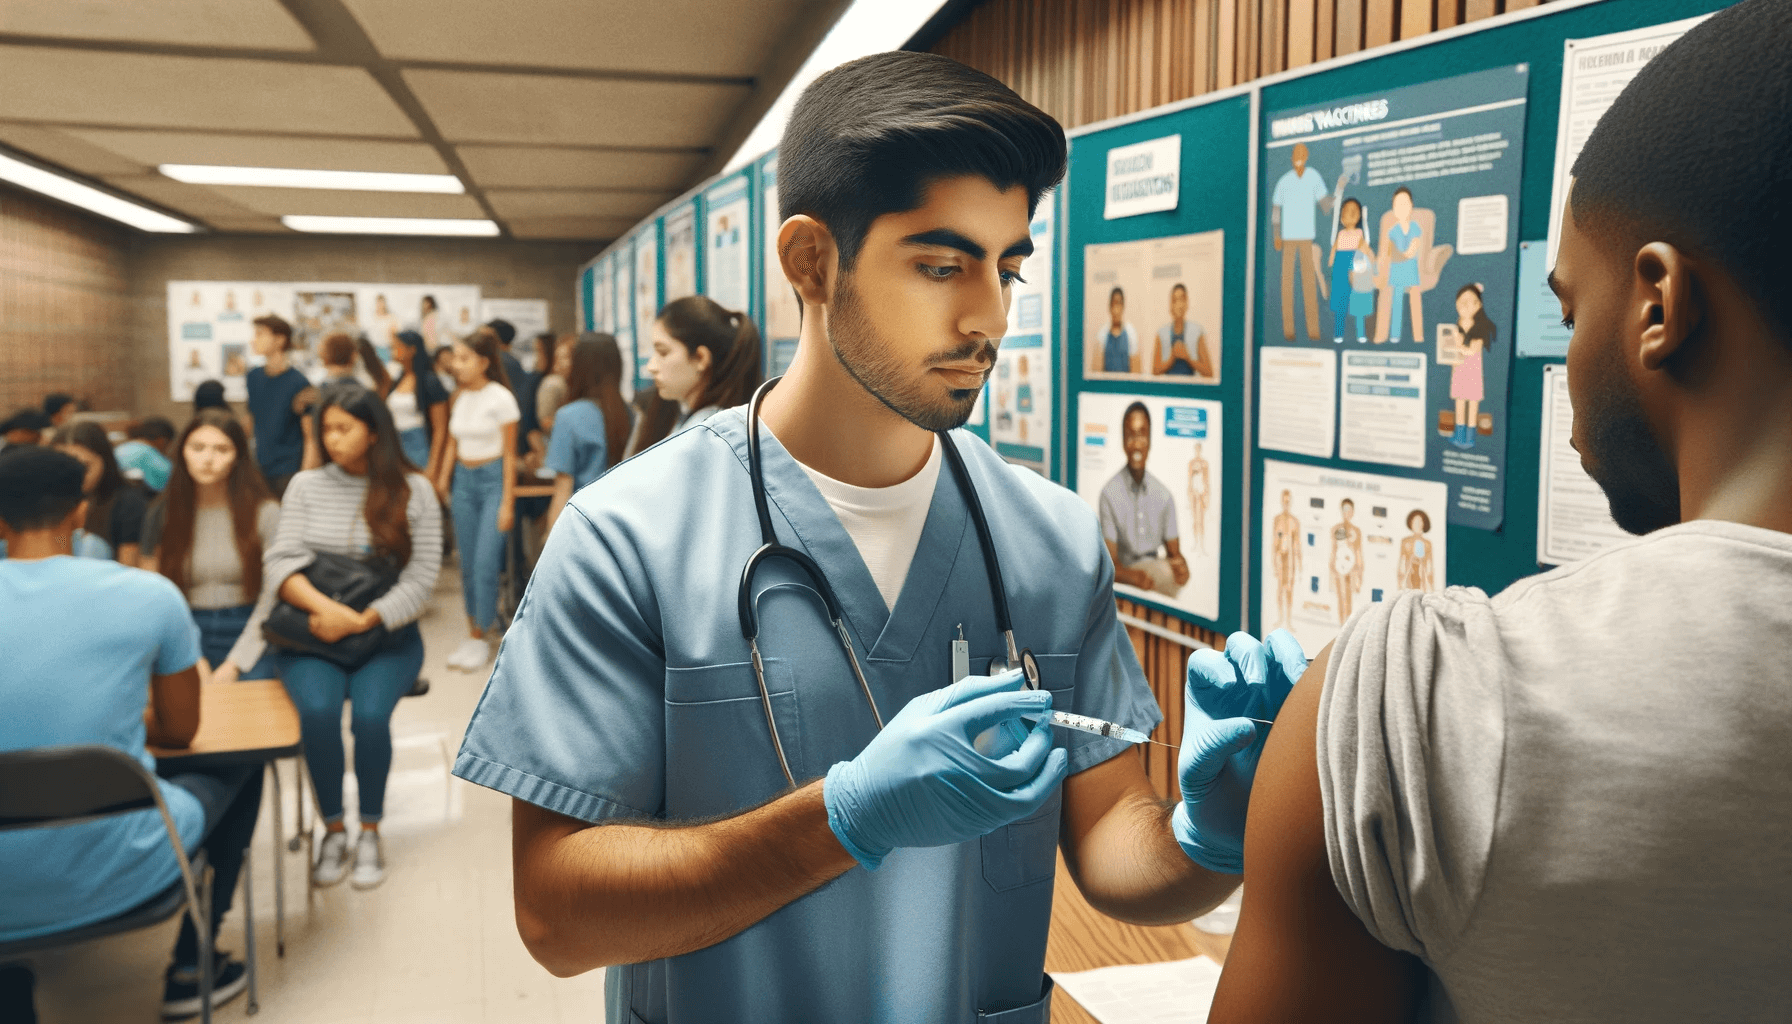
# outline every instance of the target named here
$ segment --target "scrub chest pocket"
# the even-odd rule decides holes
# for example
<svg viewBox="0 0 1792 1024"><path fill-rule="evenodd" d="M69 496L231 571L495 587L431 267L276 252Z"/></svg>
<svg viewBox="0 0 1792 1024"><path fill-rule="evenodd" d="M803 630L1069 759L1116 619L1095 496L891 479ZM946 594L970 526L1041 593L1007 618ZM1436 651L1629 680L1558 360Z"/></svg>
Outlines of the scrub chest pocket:
<svg viewBox="0 0 1792 1024"><path fill-rule="evenodd" d="M983 880L996 892L1004 892L1050 880L1054 877L1060 828L1061 786L1036 814L998 829L980 839ZM1077 654L1035 656L1040 668L1040 686L1052 693L1054 710L1069 710L1074 704ZM1061 741L1065 734L1059 729Z"/></svg>
<svg viewBox="0 0 1792 1024"><path fill-rule="evenodd" d="M664 814L675 819L731 814L769 800L786 789L750 662L740 662L689 668L669 668L666 673L665 721L666 763ZM801 709L789 661L774 658L764 660L767 688L786 755L800 779L818 774L805 756Z"/></svg>

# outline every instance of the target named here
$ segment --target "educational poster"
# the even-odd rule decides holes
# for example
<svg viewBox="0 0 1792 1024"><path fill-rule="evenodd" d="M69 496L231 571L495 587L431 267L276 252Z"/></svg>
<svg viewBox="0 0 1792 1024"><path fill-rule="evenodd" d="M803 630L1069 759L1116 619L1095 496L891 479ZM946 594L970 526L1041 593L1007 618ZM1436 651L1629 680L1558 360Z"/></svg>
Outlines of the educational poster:
<svg viewBox="0 0 1792 1024"><path fill-rule="evenodd" d="M290 321L293 327L293 354L290 358L293 365L309 375L314 375L321 366L318 352L322 339L333 333L344 332L353 335L359 333L355 296L352 286L330 285L298 285L295 291L294 317Z"/></svg>
<svg viewBox="0 0 1792 1024"><path fill-rule="evenodd" d="M449 343L470 336L483 322L478 318L481 296L479 289L475 286L440 289L432 293L439 304L438 343Z"/></svg>
<svg viewBox="0 0 1792 1024"><path fill-rule="evenodd" d="M1706 14L1664 24L1588 38L1565 40L1559 114L1547 248L1547 266L1553 267L1559 240L1559 226L1568 194L1573 165L1598 121L1623 90L1655 55L1711 15Z"/></svg>
<svg viewBox="0 0 1792 1024"><path fill-rule="evenodd" d="M483 299L480 304L479 320L482 324L501 319L507 321L516 329L514 345L520 345L552 330L547 299Z"/></svg>
<svg viewBox="0 0 1792 1024"><path fill-rule="evenodd" d="M657 317L659 308L658 299L659 249L657 233L651 223L634 237L634 262L633 287L634 321L636 328L632 353L634 382L643 387L647 379L646 366L651 354L650 327ZM624 349L625 358L630 357L630 350Z"/></svg>
<svg viewBox="0 0 1792 1024"><path fill-rule="evenodd" d="M727 309L746 313L750 308L750 230L751 208L748 177L741 173L705 194L706 295Z"/></svg>
<svg viewBox="0 0 1792 1024"><path fill-rule="evenodd" d="M424 339L426 348L432 351L470 333L485 320L480 318L481 294L477 286L395 284L382 283L353 285L357 323L384 357L388 352L391 334L403 330L416 330Z"/></svg>
<svg viewBox="0 0 1792 1024"><path fill-rule="evenodd" d="M1259 506L1262 518L1261 631L1289 628L1311 658L1330 642L1352 613L1404 590L1441 591L1446 584L1446 486L1438 482L1347 471L1336 468L1265 460Z"/></svg>
<svg viewBox="0 0 1792 1024"><path fill-rule="evenodd" d="M1116 594L1147 598L1212 622L1219 614L1220 538L1223 450L1221 403L1216 401L1084 392L1078 400L1078 493L1095 509L1116 567Z"/></svg>
<svg viewBox="0 0 1792 1024"><path fill-rule="evenodd" d="M167 286L171 396L175 401L190 402L197 385L212 378L223 382L227 399L239 402L247 399L245 378L249 368L264 362L252 352L253 319L270 313L291 319L294 295L290 286L255 282L170 281Z"/></svg>
<svg viewBox="0 0 1792 1024"><path fill-rule="evenodd" d="M1337 458L1373 466L1397 467L1450 486L1449 522L1493 531L1503 520L1508 388L1516 322L1517 233L1528 66L1515 65L1270 114L1262 183L1263 288L1259 297L1266 411L1290 404L1270 392L1270 350L1281 346L1337 352Z"/></svg>
<svg viewBox="0 0 1792 1024"><path fill-rule="evenodd" d="M664 302L668 303L697 293L695 204L686 203L664 217L663 221L665 254L664 271Z"/></svg>
<svg viewBox="0 0 1792 1024"><path fill-rule="evenodd" d="M1338 353L1329 349L1270 346L1261 349L1257 444L1264 449L1296 453L1330 459L1334 452L1337 390Z"/></svg>
<svg viewBox="0 0 1792 1024"><path fill-rule="evenodd" d="M766 344L768 377L783 374L793 360L800 335L801 307L797 296L782 271L778 248L778 234L782 223L779 212L777 186L777 160L775 155L763 164L760 174L760 192L763 217L763 283L764 337Z"/></svg>
<svg viewBox="0 0 1792 1024"><path fill-rule="evenodd" d="M1007 331L998 350L997 361L982 404L989 405L989 434L993 445L1002 457L1049 476L1052 456L1053 373L1051 339L1053 335L1051 292L1055 271L1053 256L1055 244L1055 194L1043 195L1029 229L1035 252L1023 261L1018 279L1011 288Z"/></svg>
<svg viewBox="0 0 1792 1024"><path fill-rule="evenodd" d="M1573 412L1569 398L1566 367L1560 364L1545 365L1539 476L1538 562L1542 565L1563 565L1594 555L1612 546L1633 539L1612 520L1609 502L1600 486L1584 471L1578 454L1571 445Z"/></svg>
<svg viewBox="0 0 1792 1024"><path fill-rule="evenodd" d="M607 253L595 264L594 291L594 303L595 309L594 322L596 331L613 334L615 317L614 308L614 276L613 271L614 253Z"/></svg>
<svg viewBox="0 0 1792 1024"><path fill-rule="evenodd" d="M1085 246L1083 376L1088 379L1125 379L1206 384L1218 384L1221 376L1224 232L1216 230L1189 235Z"/></svg>

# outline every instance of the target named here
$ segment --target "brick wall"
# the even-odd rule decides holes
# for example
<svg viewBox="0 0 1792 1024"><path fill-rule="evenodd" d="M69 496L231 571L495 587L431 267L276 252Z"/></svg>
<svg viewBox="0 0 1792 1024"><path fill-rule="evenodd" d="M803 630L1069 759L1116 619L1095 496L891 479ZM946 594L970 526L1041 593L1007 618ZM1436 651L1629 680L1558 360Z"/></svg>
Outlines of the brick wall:
<svg viewBox="0 0 1792 1024"><path fill-rule="evenodd" d="M38 405L45 393L61 391L86 399L97 409L126 408L134 398L135 355L132 351L128 293L129 230L0 185L0 418L25 405Z"/></svg>

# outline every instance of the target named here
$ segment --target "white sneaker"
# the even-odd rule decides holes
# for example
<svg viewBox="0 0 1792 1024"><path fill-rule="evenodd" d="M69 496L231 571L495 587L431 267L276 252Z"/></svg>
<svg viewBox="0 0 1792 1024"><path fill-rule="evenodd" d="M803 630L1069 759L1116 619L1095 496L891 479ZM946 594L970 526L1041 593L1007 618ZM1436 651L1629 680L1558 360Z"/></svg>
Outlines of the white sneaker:
<svg viewBox="0 0 1792 1024"><path fill-rule="evenodd" d="M354 867L350 882L354 889L363 890L375 888L386 878L378 832L362 829L358 836Z"/></svg>
<svg viewBox="0 0 1792 1024"><path fill-rule="evenodd" d="M317 862L312 871L313 883L321 888L339 883L343 878L348 868L347 837L345 831L326 832L320 849Z"/></svg>
<svg viewBox="0 0 1792 1024"><path fill-rule="evenodd" d="M449 657L448 662L449 667L467 671L474 671L484 666L490 657L490 648L486 640L469 637L460 644Z"/></svg>

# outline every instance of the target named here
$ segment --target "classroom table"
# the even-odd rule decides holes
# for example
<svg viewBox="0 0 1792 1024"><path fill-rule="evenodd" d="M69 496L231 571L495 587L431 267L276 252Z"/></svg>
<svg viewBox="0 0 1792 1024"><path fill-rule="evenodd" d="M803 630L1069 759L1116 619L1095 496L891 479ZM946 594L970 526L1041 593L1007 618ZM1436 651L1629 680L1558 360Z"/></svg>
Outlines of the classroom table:
<svg viewBox="0 0 1792 1024"><path fill-rule="evenodd" d="M200 727L191 744L184 748L147 747L163 773L247 764L271 765L279 758L300 756L302 751L298 714L279 679L205 683L201 687ZM274 771L273 835L277 955L283 956L284 893L281 836L283 830L279 774ZM253 917L253 865L246 850L242 878L245 913L245 953L249 974L247 1013L258 1012ZM304 800L301 774L300 808Z"/></svg>
<svg viewBox="0 0 1792 1024"><path fill-rule="evenodd" d="M1126 924L1103 915L1084 900L1059 855L1046 960L1046 971L1082 971L1101 967L1182 960L1203 954L1223 964L1232 936L1205 933L1188 924L1153 927ZM1097 1024L1096 1020L1060 988L1053 996L1051 1024Z"/></svg>

